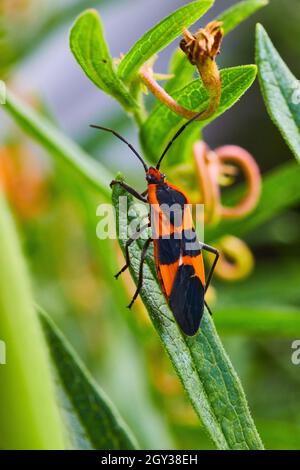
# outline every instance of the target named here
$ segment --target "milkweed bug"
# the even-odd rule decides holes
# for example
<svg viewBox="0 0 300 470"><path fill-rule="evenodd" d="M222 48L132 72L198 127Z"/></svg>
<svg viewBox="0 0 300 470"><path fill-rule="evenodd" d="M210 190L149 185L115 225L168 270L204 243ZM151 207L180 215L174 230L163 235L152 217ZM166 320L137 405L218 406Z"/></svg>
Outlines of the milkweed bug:
<svg viewBox="0 0 300 470"><path fill-rule="evenodd" d="M138 283L136 291L129 306L130 309L142 288L143 280L143 266L151 241L154 245L154 256L157 273L163 293L177 322L184 333L189 336L195 335L198 331L206 303L204 297L211 280L220 253L214 248L198 241L192 219L188 198L182 190L167 181L164 174L159 171L163 159L171 146L188 125L198 118L203 113L199 113L181 127L167 145L159 159L156 167L148 167L144 160L131 144L114 130L95 125L90 127L110 132L125 143L142 163L146 174L147 190L141 194L124 182L112 180L111 186L118 184L140 201L150 204L152 215L151 219L157 221L144 226L130 238L126 241L126 265L116 274L116 278L128 268L130 264L129 246L137 239L143 230L150 226L152 230L152 237L145 242L141 254ZM215 258L206 281L202 253L202 249L214 254ZM175 217L171 207L175 204L179 209L179 218Z"/></svg>

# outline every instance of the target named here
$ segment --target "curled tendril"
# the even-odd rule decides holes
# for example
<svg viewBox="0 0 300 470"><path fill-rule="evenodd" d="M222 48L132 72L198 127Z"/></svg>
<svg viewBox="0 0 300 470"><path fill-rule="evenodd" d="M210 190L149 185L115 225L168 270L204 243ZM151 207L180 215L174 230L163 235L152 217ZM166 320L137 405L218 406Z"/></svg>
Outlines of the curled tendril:
<svg viewBox="0 0 300 470"><path fill-rule="evenodd" d="M261 178L259 169L252 155L247 151L240 147L232 145L223 146L218 148L213 151L203 141L199 141L194 144L193 151L196 168L196 172L201 192L201 199L205 207L205 222L211 224L217 224L221 219L240 218L245 216L254 209L259 199L261 188ZM254 264L254 259L252 254L246 243L238 238L229 235L222 238L216 245L219 250L221 255L215 271L216 275L223 280L234 281L241 279L249 275L253 268ZM243 174L245 179L246 187L245 191L240 200L232 207L223 206L221 199L221 186L232 184L239 169Z"/></svg>
<svg viewBox="0 0 300 470"><path fill-rule="evenodd" d="M223 167L223 175L228 167L229 171L232 167L228 164L232 163L238 167L242 172L245 178L246 186L246 190L242 198L236 206L232 207L225 207L220 204L220 214L222 218L242 218L254 209L258 202L261 190L261 178L259 169L252 155L247 151L239 146L227 145L215 149L215 152L218 158L221 168Z"/></svg>
<svg viewBox="0 0 300 470"><path fill-rule="evenodd" d="M240 147L231 145L219 147L213 151L203 142L196 142L193 148L193 152L196 166L196 170L202 195L202 201L205 206L205 219L206 223L214 224L218 222L223 218L242 218L254 209L259 199L261 188L261 178L259 169L252 155L247 151ZM221 186L231 184L234 180L235 175L240 170L244 174L246 186L245 193L235 206L231 207L223 206L221 199Z"/></svg>
<svg viewBox="0 0 300 470"><path fill-rule="evenodd" d="M201 191L201 200L205 207L205 222L211 224L215 224L220 221L220 199L219 176L219 165L218 158L215 152L211 151L207 145L202 141L199 141L194 144L193 153L196 166L196 173Z"/></svg>

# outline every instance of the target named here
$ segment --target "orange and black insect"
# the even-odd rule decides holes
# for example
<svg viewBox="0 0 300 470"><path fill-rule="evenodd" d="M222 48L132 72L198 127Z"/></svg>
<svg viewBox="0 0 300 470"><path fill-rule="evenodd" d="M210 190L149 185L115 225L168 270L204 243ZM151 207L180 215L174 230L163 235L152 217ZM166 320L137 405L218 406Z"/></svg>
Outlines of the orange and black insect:
<svg viewBox="0 0 300 470"><path fill-rule="evenodd" d="M155 221L144 226L126 242L126 265L116 274L116 278L130 266L129 246L138 238L142 231L150 225L152 230L152 237L145 242L141 256L137 289L129 306L130 308L139 294L143 283L143 266L151 241L154 245L154 255L157 273L164 295L177 322L184 333L189 336L195 335L198 331L203 314L205 301L204 296L212 277L219 255L216 249L198 241L194 227L188 199L182 190L167 182L165 176L159 169L165 155L173 143L189 124L199 117L203 113L199 113L183 125L169 142L158 161L156 167L148 167L139 153L120 135L114 130L94 125L92 127L110 132L127 144L143 165L146 175L146 179L148 186L147 190L141 194L123 182L112 180L111 185L118 184L139 200L150 204L152 216L150 220ZM215 258L206 281L202 253L203 249L215 254ZM174 214L172 210L174 204L177 209Z"/></svg>

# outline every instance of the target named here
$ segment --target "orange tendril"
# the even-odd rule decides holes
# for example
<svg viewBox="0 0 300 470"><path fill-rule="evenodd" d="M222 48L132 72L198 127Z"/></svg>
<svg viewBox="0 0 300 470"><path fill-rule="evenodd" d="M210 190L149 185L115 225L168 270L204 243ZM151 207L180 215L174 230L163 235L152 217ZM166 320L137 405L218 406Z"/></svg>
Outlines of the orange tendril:
<svg viewBox="0 0 300 470"><path fill-rule="evenodd" d="M213 151L203 142L196 142L193 147L193 151L196 167L197 176L202 193L202 200L205 206L205 219L206 223L216 223L222 218L239 218L245 216L254 209L258 201L261 190L261 178L259 169L252 155L244 149L240 147L231 145L220 147ZM244 195L238 203L232 207L223 206L221 199L221 185L231 184L238 170L241 170L245 178L246 187Z"/></svg>

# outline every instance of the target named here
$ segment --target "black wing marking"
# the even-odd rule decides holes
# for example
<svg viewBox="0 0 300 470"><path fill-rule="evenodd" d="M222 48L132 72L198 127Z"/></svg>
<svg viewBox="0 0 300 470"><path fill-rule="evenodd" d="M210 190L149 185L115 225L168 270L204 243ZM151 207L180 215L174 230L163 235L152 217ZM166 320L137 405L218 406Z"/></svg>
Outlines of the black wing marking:
<svg viewBox="0 0 300 470"><path fill-rule="evenodd" d="M192 229L183 230L182 235L182 255L185 256L196 257L201 254L201 250L200 245L195 231L193 227Z"/></svg>
<svg viewBox="0 0 300 470"><path fill-rule="evenodd" d="M165 265L171 264L179 260L181 252L181 246L182 240L177 238L176 240L174 233L168 238L161 237L157 240L158 250L158 258L159 264Z"/></svg>
<svg viewBox="0 0 300 470"><path fill-rule="evenodd" d="M156 192L156 196L161 209L167 218L173 226L181 226L182 224L184 208L185 204L187 204L187 200L185 196L180 192L174 189L167 185L157 186Z"/></svg>
<svg viewBox="0 0 300 470"><path fill-rule="evenodd" d="M198 331L204 310L204 288L199 278L195 274L194 267L190 265L184 264L178 267L177 272L169 300L169 304L177 322L184 333L189 336L195 335Z"/></svg>

